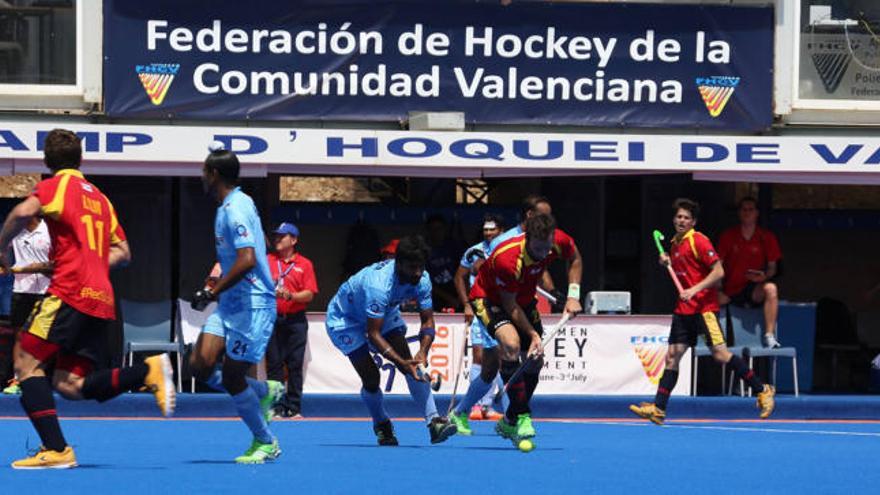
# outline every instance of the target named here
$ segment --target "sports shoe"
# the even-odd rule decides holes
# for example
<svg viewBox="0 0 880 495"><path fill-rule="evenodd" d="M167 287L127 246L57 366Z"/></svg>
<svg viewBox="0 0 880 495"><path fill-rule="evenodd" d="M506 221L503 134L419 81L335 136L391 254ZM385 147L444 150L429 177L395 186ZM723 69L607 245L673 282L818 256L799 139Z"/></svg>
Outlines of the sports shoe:
<svg viewBox="0 0 880 495"><path fill-rule="evenodd" d="M31 456L26 458L14 461L11 465L13 469L29 470L42 469L64 469L76 467L77 463L73 449L68 445L61 453L41 446L38 452Z"/></svg>
<svg viewBox="0 0 880 495"><path fill-rule="evenodd" d="M763 344L765 348L773 349L782 347L780 343L773 334L765 334L763 340Z"/></svg>
<svg viewBox="0 0 880 495"><path fill-rule="evenodd" d="M495 430L497 434L504 438L513 440L516 438L517 430L517 425L511 424L507 422L506 417L501 417L496 423Z"/></svg>
<svg viewBox="0 0 880 495"><path fill-rule="evenodd" d="M146 389L154 394L162 415L167 417L172 415L174 411L176 403L176 393L173 380L171 363L168 354L164 353L146 358L144 362L148 367L148 372L145 378L144 383Z"/></svg>
<svg viewBox="0 0 880 495"><path fill-rule="evenodd" d="M21 395L21 389L18 380L14 379L9 380L8 385L2 391L2 393L10 395Z"/></svg>
<svg viewBox="0 0 880 495"><path fill-rule="evenodd" d="M536 435L536 431L532 424L531 416L528 413L518 414L516 429L516 438L519 440L535 437Z"/></svg>
<svg viewBox="0 0 880 495"><path fill-rule="evenodd" d="M442 417L434 417L427 426L429 430L431 443L436 444L441 443L457 433L457 428L455 424L451 422L446 418Z"/></svg>
<svg viewBox="0 0 880 495"><path fill-rule="evenodd" d="M474 405L471 409L469 416L470 421L471 420L482 420L483 418L482 407L478 405Z"/></svg>
<svg viewBox="0 0 880 495"><path fill-rule="evenodd" d="M630 405L629 408L633 413L658 425L663 425L666 415L665 411L658 408L652 403L644 403L644 402L637 405Z"/></svg>
<svg viewBox="0 0 880 495"><path fill-rule="evenodd" d="M374 432L376 435L379 446L398 446L398 441L394 433L393 425L389 419L378 424L374 425Z"/></svg>
<svg viewBox="0 0 880 495"><path fill-rule="evenodd" d="M281 400L285 391L285 388L283 383L273 380L268 380L266 381L268 392L260 401L260 405L262 413L267 423L272 421L275 416L275 407Z"/></svg>
<svg viewBox="0 0 880 495"><path fill-rule="evenodd" d="M757 407L761 410L759 415L761 419L766 419L771 415L775 407L775 402L774 398L775 394L775 387L765 384L763 390L757 396Z"/></svg>
<svg viewBox="0 0 880 495"><path fill-rule="evenodd" d="M449 417L450 422L456 426L458 434L466 436L471 436L473 432L469 425L468 416L466 413L456 413L453 411Z"/></svg>
<svg viewBox="0 0 880 495"><path fill-rule="evenodd" d="M496 411L490 406L482 406L482 419L487 420L496 421L502 417L503 417L503 414Z"/></svg>
<svg viewBox="0 0 880 495"><path fill-rule="evenodd" d="M244 454L235 458L236 464L262 464L269 460L273 460L277 458L282 454L277 439L270 443L264 443L255 438L250 447Z"/></svg>

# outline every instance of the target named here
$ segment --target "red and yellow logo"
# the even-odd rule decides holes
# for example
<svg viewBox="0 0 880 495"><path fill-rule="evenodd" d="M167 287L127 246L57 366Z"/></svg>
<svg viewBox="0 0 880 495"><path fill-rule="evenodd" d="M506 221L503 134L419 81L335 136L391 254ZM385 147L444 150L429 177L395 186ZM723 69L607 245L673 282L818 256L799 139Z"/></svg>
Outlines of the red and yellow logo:
<svg viewBox="0 0 880 495"><path fill-rule="evenodd" d="M705 78L696 78L697 87L711 117L716 118L720 116L733 94L740 81L739 77L714 76Z"/></svg>
<svg viewBox="0 0 880 495"><path fill-rule="evenodd" d="M153 63L148 65L136 65L136 72L148 96L153 104L158 106L162 103L172 83L180 68L180 64L161 64Z"/></svg>
<svg viewBox="0 0 880 495"><path fill-rule="evenodd" d="M634 350L639 359L648 378L652 384L657 385L662 377L665 367L665 361L667 346L663 345L635 345Z"/></svg>

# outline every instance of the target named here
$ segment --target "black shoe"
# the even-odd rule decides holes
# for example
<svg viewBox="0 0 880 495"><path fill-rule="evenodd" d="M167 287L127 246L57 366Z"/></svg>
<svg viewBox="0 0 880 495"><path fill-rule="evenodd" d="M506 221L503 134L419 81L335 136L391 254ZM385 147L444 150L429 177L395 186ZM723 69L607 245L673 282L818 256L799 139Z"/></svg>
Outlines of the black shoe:
<svg viewBox="0 0 880 495"><path fill-rule="evenodd" d="M383 446L398 446L398 441L394 434L393 426L390 419L373 426L377 439L378 445Z"/></svg>
<svg viewBox="0 0 880 495"><path fill-rule="evenodd" d="M431 442L433 444L441 443L457 433L457 426L444 417L437 417L432 419L428 426Z"/></svg>

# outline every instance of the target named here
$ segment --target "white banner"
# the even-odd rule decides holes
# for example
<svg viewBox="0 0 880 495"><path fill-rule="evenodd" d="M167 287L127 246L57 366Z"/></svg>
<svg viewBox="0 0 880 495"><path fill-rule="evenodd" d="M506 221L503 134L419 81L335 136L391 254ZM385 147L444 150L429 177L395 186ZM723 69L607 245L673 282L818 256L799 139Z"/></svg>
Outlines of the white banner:
<svg viewBox="0 0 880 495"><path fill-rule="evenodd" d="M620 174L625 173L690 172L727 175L732 173L849 175L863 182L880 175L880 137L643 135L393 131L280 128L240 128L155 125L149 126L77 124L72 122L32 122L0 121L0 173L45 172L40 148L46 133L57 126L72 129L82 137L85 154L83 171L92 174L131 175L200 175L209 142L219 140L238 153L243 165L243 175L257 176L269 173L298 173L431 176L437 177Z"/></svg>
<svg viewBox="0 0 880 495"><path fill-rule="evenodd" d="M667 316L622 316L580 316L571 320L546 350L545 365L536 394L551 395L653 395L663 371L671 317ZM324 328L324 314L309 314L309 342L304 388L305 393L358 393L361 388L359 378L345 356L333 346ZM436 314L435 319L437 335L429 357L431 374L442 376L441 394L451 394L456 373L460 378L457 394L463 394L467 389L471 351L463 348L465 326L461 315ZM376 354L372 354L381 371L381 386L386 393L408 394L405 382L393 365ZM689 353L681 360L679 381L673 393L679 395L690 395L691 362ZM413 352L417 349L418 315L406 316ZM551 331L559 315L546 315L543 319L546 333Z"/></svg>

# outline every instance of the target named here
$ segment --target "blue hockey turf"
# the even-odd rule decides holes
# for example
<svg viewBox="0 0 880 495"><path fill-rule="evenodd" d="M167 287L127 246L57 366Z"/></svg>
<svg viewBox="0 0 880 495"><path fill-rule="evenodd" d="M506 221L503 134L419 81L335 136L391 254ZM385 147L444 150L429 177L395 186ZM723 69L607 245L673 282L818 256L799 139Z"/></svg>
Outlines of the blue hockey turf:
<svg viewBox="0 0 880 495"><path fill-rule="evenodd" d="M808 493L862 493L880 486L880 471L876 467L876 454L880 445L880 421L789 421L671 421L663 427L627 420L582 420L562 419L537 422L537 450L525 455L494 434L491 422L473 422L474 437L454 437L442 445L431 446L422 421L402 420L395 421L400 447L376 447L370 423L361 419L279 421L272 424L285 453L276 462L261 466L237 466L231 460L245 450L251 440L244 424L230 418L134 419L63 419L62 424L69 442L74 446L81 467L62 471L15 471L5 466L39 442L28 421L22 418L0 419L3 440L0 444L0 493L75 493L132 495L142 493L396 493L428 494L493 493Z"/></svg>

